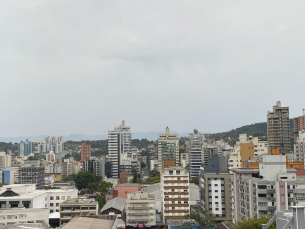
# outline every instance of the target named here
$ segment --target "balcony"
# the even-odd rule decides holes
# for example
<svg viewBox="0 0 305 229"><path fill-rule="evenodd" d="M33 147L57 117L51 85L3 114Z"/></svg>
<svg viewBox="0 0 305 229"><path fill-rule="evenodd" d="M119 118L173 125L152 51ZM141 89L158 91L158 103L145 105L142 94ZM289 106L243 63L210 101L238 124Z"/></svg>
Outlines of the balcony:
<svg viewBox="0 0 305 229"><path fill-rule="evenodd" d="M272 193L271 194L275 193L275 190L273 189L268 189L267 192L268 194Z"/></svg>
<svg viewBox="0 0 305 229"><path fill-rule="evenodd" d="M276 206L268 206L268 210L272 210L270 211L276 210Z"/></svg>

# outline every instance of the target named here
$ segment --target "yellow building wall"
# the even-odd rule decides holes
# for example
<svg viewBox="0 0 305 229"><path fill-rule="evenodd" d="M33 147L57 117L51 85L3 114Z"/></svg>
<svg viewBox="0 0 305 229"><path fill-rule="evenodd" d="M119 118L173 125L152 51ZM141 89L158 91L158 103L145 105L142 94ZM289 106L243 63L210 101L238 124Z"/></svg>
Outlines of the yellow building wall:
<svg viewBox="0 0 305 229"><path fill-rule="evenodd" d="M242 168L245 168L245 163L248 159L249 160L254 157L254 144L252 143L241 143L240 146L241 165Z"/></svg>
<svg viewBox="0 0 305 229"><path fill-rule="evenodd" d="M61 181L62 180L62 176L59 172L58 174L54 174L54 181Z"/></svg>

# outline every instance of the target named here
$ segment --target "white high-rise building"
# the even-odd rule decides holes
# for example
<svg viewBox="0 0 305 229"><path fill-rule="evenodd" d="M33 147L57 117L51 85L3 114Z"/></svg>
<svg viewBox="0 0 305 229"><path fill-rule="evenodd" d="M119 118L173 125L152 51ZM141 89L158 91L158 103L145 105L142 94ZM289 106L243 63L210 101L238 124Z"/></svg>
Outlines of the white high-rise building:
<svg viewBox="0 0 305 229"><path fill-rule="evenodd" d="M200 172L200 168L203 161L203 152L204 148L203 147L205 136L204 134L200 133L197 132L199 131L195 129L194 132L189 134L189 150L190 148L189 156L190 176L190 178L197 177L199 176Z"/></svg>
<svg viewBox="0 0 305 229"><path fill-rule="evenodd" d="M108 155L109 159L111 162L111 176L114 178L119 178L120 169L120 165L121 165L123 159L125 159L129 158L130 154L131 142L131 133L130 128L129 126L125 126L125 122L123 120L121 125L117 127L115 127L113 131L108 131Z"/></svg>
<svg viewBox="0 0 305 229"><path fill-rule="evenodd" d="M303 131L299 131L299 132L296 142L294 146L295 149L294 149L296 160L297 161L303 161L305 166L305 160L304 156L305 148L305 130L301 130Z"/></svg>
<svg viewBox="0 0 305 229"><path fill-rule="evenodd" d="M177 137L177 134L172 134L171 135L170 130L167 126L166 128L166 133L164 134L159 134L158 145L158 167L159 171L161 171L163 167L163 161L166 160L175 160L175 163L177 167L179 164L179 141Z"/></svg>
<svg viewBox="0 0 305 229"><path fill-rule="evenodd" d="M186 169L179 167L169 167L162 169L160 183L162 192L161 192L163 221L165 224L167 220L178 219L185 219L190 212L190 204L189 179L189 175Z"/></svg>

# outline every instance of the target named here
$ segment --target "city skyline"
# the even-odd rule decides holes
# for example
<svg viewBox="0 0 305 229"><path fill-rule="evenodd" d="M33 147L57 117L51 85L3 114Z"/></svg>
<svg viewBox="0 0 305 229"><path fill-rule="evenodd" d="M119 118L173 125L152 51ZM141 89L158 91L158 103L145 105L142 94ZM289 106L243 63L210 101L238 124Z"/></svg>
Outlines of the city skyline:
<svg viewBox="0 0 305 229"><path fill-rule="evenodd" d="M167 126L179 133L188 132L195 128L204 133L222 132L241 126L266 121L266 114L275 101L280 101L290 108L290 117L302 116L303 102L295 98L302 98L304 77L303 60L305 32L302 28L305 17L302 11L305 5L303 1L295 1L293 5L287 2L270 1L263 7L255 2L225 2L195 1L190 4L182 1L121 2L78 2L72 5L67 2L59 4L52 1L10 1L0 3L0 24L1 28L0 49L2 94L0 101L2 108L0 137L16 136L84 134L98 135L104 134L123 119L136 132L151 132L163 130Z"/></svg>

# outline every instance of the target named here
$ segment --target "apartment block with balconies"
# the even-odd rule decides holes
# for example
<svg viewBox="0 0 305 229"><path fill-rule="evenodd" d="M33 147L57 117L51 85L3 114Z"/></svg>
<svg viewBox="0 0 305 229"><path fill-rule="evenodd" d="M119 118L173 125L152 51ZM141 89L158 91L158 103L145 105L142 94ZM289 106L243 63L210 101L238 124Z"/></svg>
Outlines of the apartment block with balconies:
<svg viewBox="0 0 305 229"><path fill-rule="evenodd" d="M160 180L161 187L162 209L163 217L163 221L175 219L187 219L184 217L190 213L190 209L189 200L190 199L189 192L189 175L186 169L179 167L168 167L161 170L161 182Z"/></svg>
<svg viewBox="0 0 305 229"><path fill-rule="evenodd" d="M156 226L156 204L155 200L154 195L148 194L148 191L142 190L132 193L128 193L125 209L126 215L126 226L130 226L134 227L140 224L147 226L152 227Z"/></svg>
<svg viewBox="0 0 305 229"><path fill-rule="evenodd" d="M64 225L62 224L67 223L74 217L96 215L98 215L98 202L93 199L80 199L74 198L76 199L71 199L67 200L60 204L60 225Z"/></svg>

